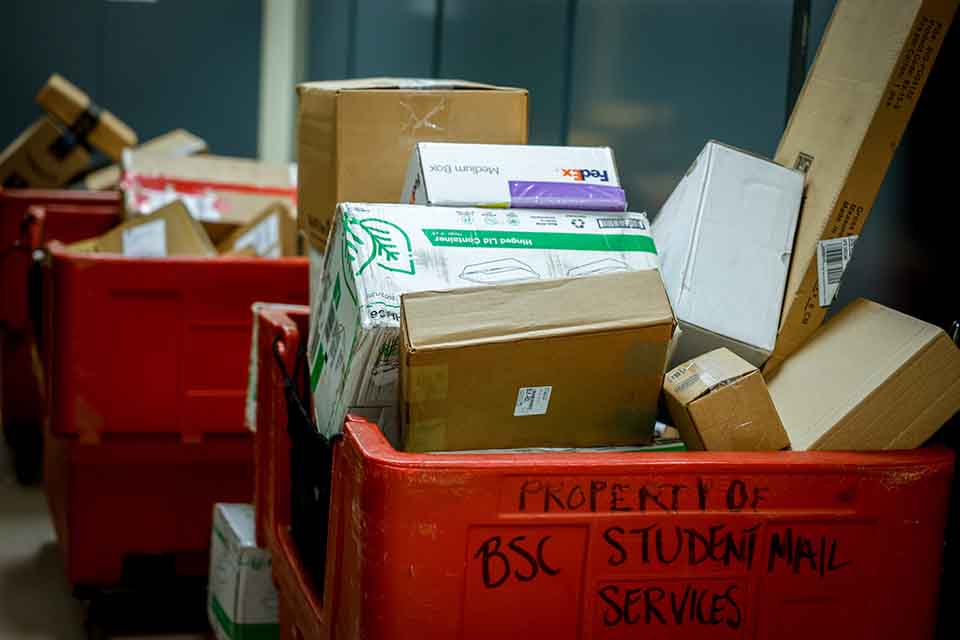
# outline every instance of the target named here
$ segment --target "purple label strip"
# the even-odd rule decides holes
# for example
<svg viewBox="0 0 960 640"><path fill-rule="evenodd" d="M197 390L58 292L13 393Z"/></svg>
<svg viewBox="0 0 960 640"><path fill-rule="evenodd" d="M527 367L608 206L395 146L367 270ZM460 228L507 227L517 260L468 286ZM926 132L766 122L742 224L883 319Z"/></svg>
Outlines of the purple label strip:
<svg viewBox="0 0 960 640"><path fill-rule="evenodd" d="M626 211L625 191L619 187L586 183L541 182L525 181L510 181L510 206L515 208L558 209L593 211Z"/></svg>

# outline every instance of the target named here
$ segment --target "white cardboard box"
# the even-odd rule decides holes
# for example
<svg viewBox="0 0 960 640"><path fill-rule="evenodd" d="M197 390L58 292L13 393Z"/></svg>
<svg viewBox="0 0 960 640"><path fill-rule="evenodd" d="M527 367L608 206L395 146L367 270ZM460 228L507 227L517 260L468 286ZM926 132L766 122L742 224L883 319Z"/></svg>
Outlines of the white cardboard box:
<svg viewBox="0 0 960 640"><path fill-rule="evenodd" d="M710 140L662 208L652 225L661 261L661 272L681 330L671 361L671 367L723 346L758 367L762 365L774 347L803 188L803 174L765 159Z"/></svg>
<svg viewBox="0 0 960 640"><path fill-rule="evenodd" d="M571 147L420 142L414 147L400 202L445 206L465 206L603 211L626 211L625 193L620 185L612 151L609 147Z"/></svg>
<svg viewBox="0 0 960 640"><path fill-rule="evenodd" d="M254 512L251 504L218 504L214 506L208 597L208 618L218 640L266 639L279 636L277 592L272 580L272 565L270 551L256 546Z"/></svg>
<svg viewBox="0 0 960 640"><path fill-rule="evenodd" d="M315 418L321 434L339 433L347 410L369 412L384 408L395 409L398 402L400 294L417 291L439 290L540 279L573 277L657 267L656 251L644 214L431 207L407 205L342 203L338 208L318 284L311 282L310 336L308 354Z"/></svg>

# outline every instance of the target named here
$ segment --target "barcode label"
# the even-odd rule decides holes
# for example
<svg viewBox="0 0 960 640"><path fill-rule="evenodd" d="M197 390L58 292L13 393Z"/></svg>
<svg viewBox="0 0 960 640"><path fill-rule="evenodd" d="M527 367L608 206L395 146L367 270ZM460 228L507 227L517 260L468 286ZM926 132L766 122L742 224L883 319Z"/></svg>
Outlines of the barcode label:
<svg viewBox="0 0 960 640"><path fill-rule="evenodd" d="M514 416L543 415L547 413L552 390L552 386L543 386L539 387L528 387L520 388L518 394L514 412Z"/></svg>
<svg viewBox="0 0 960 640"><path fill-rule="evenodd" d="M845 270L852 257L853 249L858 236L852 235L839 238L819 241L817 248L818 280L819 290L819 303L821 307L826 307L831 304L837 293Z"/></svg>
<svg viewBox="0 0 960 640"><path fill-rule="evenodd" d="M639 229L643 230L647 229L647 223L644 219L624 216L615 218L598 218L597 222L600 229Z"/></svg>

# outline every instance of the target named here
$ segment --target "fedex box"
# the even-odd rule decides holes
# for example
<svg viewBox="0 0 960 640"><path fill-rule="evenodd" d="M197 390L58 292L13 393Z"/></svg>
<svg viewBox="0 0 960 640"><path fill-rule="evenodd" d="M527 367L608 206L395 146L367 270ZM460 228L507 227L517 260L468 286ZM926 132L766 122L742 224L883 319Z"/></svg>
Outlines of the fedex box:
<svg viewBox="0 0 960 640"><path fill-rule="evenodd" d="M427 205L531 208L600 211L626 211L625 192L620 186L612 151L609 147L573 147L440 143L420 142L414 148L404 186L401 202Z"/></svg>
<svg viewBox="0 0 960 640"><path fill-rule="evenodd" d="M318 283L312 283L309 349L310 376L316 422L323 435L339 433L347 410L369 412L398 406L400 295L417 291L436 290L657 268L656 253L644 214L613 214L560 211L431 207L404 205L346 203L339 205Z"/></svg>
<svg viewBox="0 0 960 640"><path fill-rule="evenodd" d="M762 366L774 347L803 188L803 175L752 154L711 141L705 147L664 205L652 226L660 254L662 275L681 330L671 360L671 367L723 346L757 367Z"/></svg>

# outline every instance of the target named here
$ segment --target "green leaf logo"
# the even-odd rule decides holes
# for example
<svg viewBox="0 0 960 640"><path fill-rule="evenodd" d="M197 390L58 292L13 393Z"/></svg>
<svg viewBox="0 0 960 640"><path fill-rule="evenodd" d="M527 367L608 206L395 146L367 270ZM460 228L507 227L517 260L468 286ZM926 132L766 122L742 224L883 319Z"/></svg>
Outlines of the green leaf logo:
<svg viewBox="0 0 960 640"><path fill-rule="evenodd" d="M352 272L358 277L372 265L388 271L413 275L415 270L410 239L401 227L386 220L375 218L358 218L348 213L343 217L344 231L344 238Z"/></svg>

